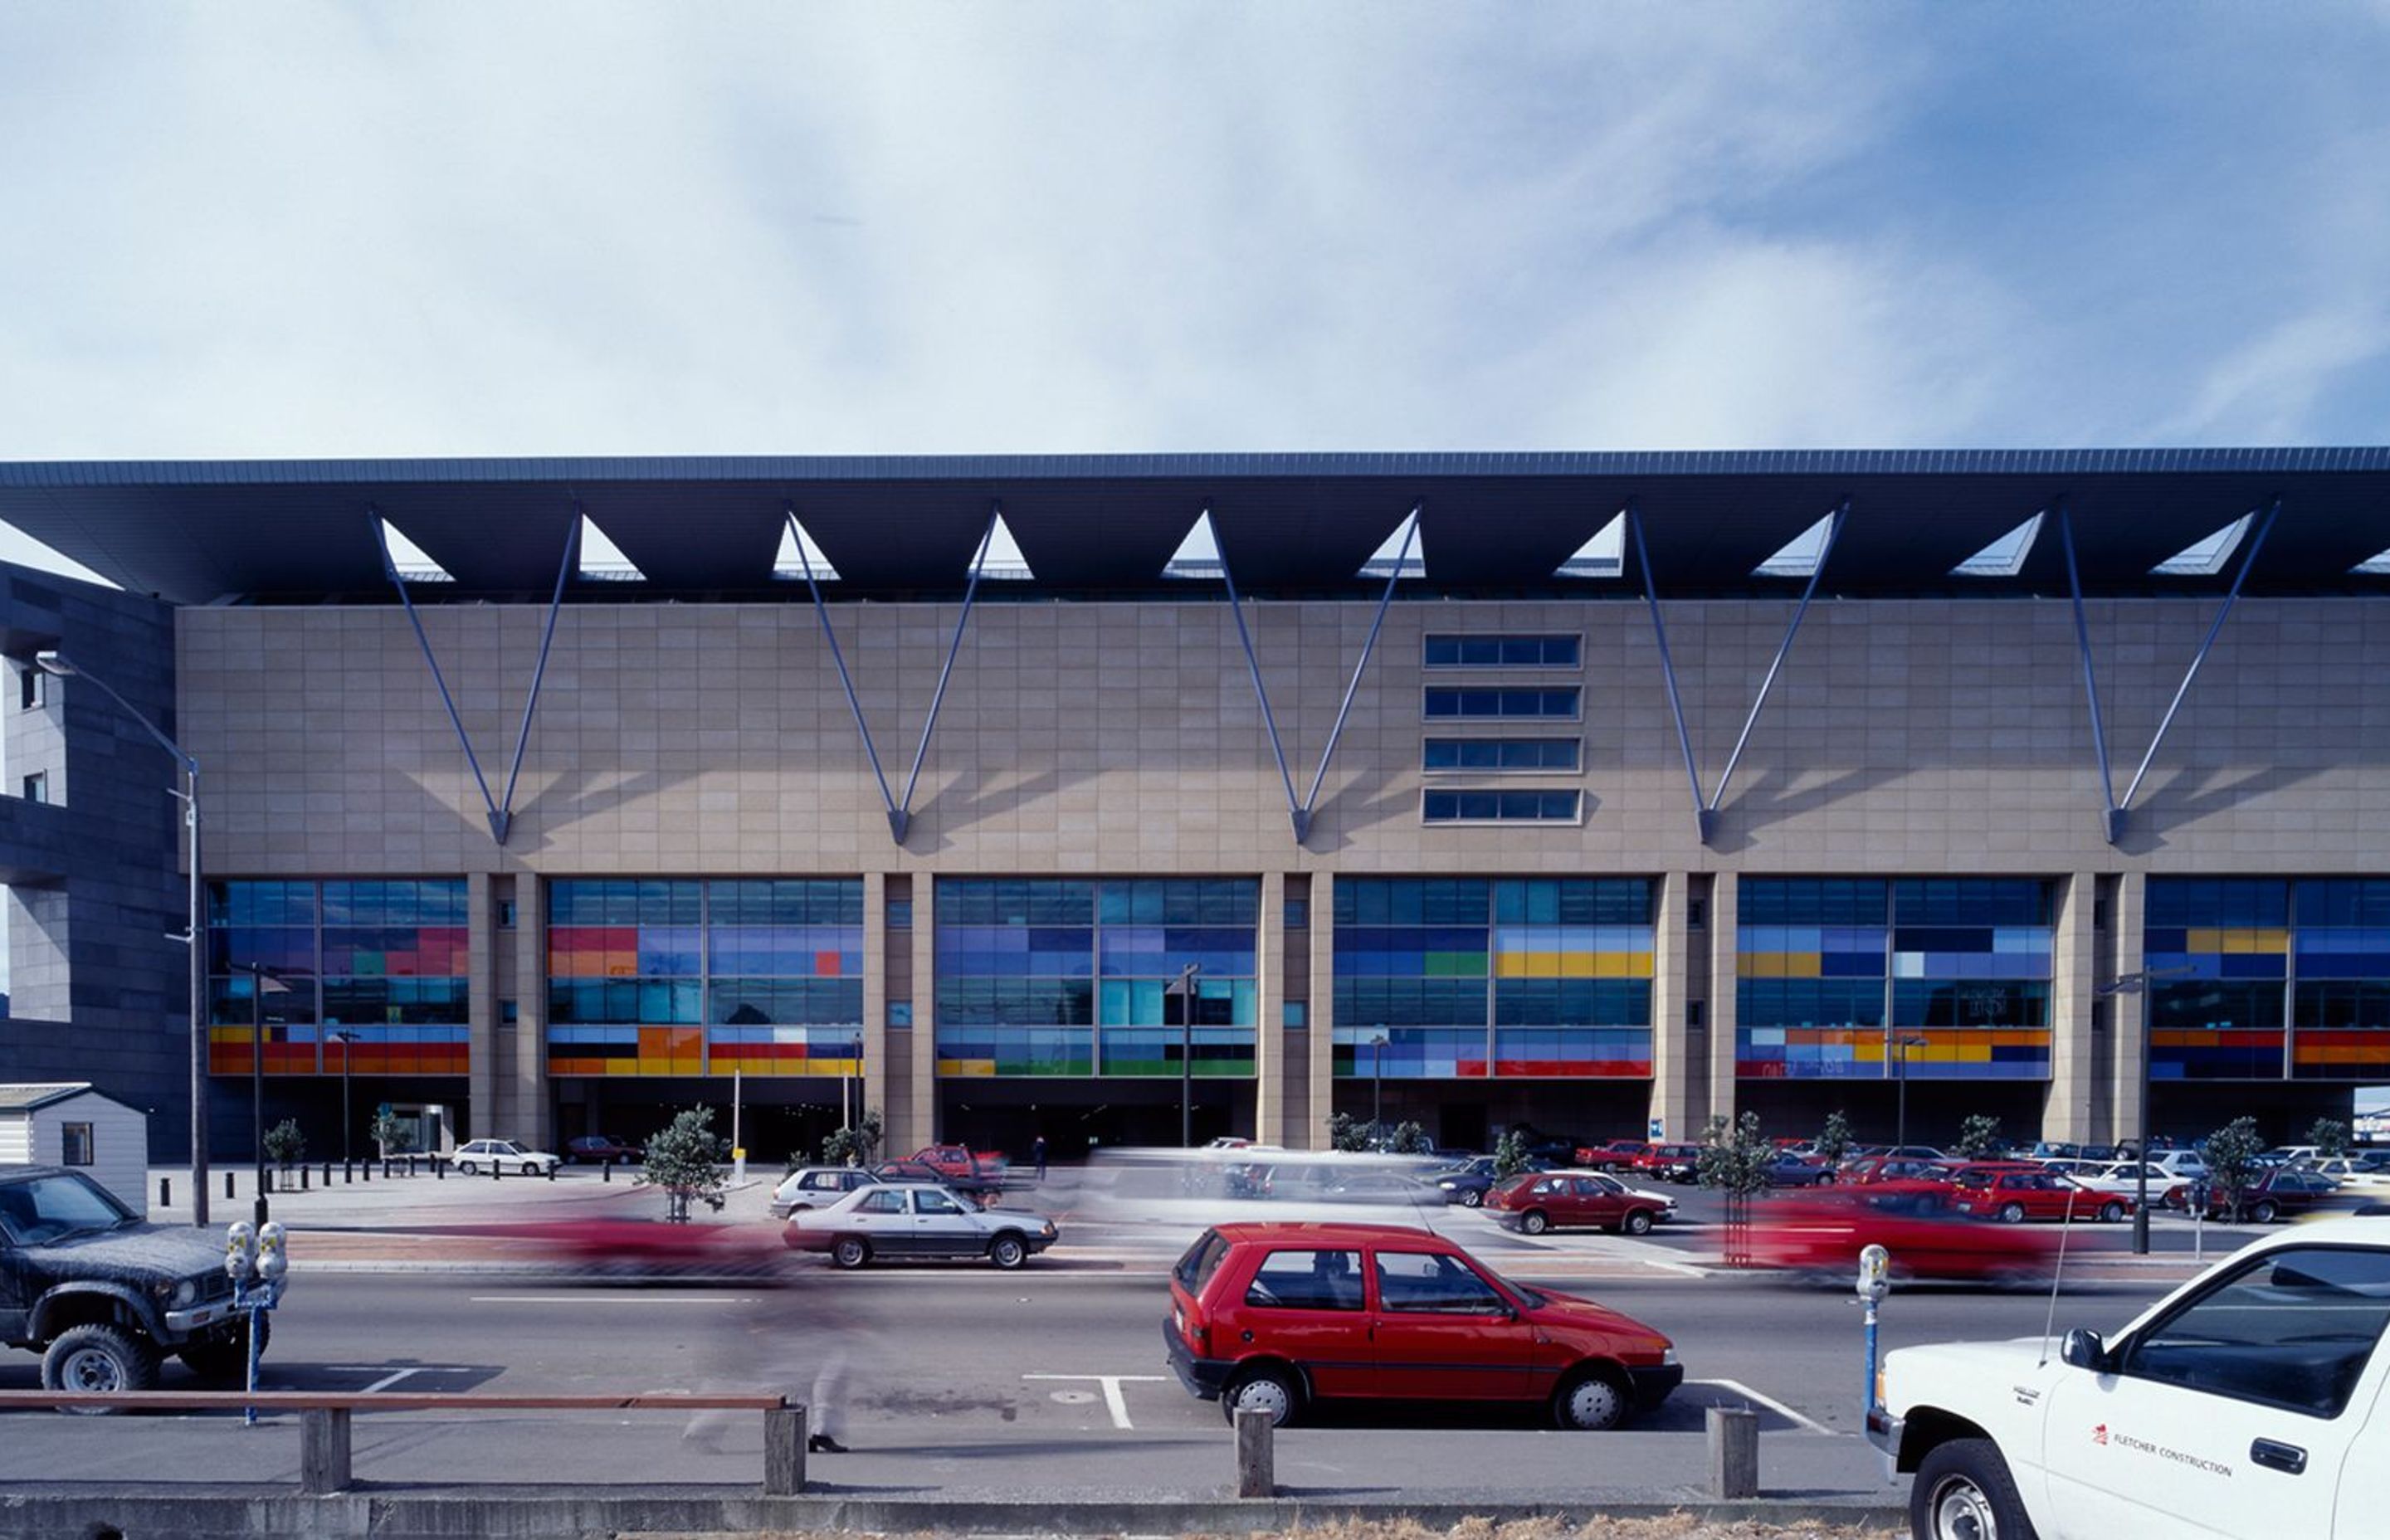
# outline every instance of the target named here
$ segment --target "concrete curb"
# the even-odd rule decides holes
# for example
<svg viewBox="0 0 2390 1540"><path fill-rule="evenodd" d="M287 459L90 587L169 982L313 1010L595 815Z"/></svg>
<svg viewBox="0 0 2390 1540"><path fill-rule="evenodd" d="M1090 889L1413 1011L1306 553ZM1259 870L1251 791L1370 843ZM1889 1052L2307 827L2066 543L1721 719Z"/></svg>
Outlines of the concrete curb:
<svg viewBox="0 0 2390 1540"><path fill-rule="evenodd" d="M197 1537L295 1535L385 1540L450 1540L458 1536L604 1538L624 1534L792 1534L821 1531L992 1535L1254 1534L1347 1520L1409 1520L1445 1530L1467 1518L1590 1520L1686 1514L1712 1521L1901 1523L1906 1506L1878 1498L1790 1498L1719 1504L1662 1491L1596 1495L1567 1503L1343 1500L1329 1495L1249 1500L926 1500L818 1495L770 1499L745 1489L692 1486L630 1489L619 1495L536 1487L431 1488L370 1487L322 1498L245 1487L151 1485L109 1490L22 1487L0 1495L0 1540L51 1540L59 1534L173 1534Z"/></svg>

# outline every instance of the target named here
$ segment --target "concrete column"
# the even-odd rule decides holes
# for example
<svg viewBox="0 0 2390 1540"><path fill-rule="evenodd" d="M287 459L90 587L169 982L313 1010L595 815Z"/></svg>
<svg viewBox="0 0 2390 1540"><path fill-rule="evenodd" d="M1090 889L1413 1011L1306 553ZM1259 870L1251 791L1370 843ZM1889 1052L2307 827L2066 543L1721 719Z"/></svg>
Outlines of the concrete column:
<svg viewBox="0 0 2390 1540"><path fill-rule="evenodd" d="M504 932L497 931L490 875L472 872L467 876L469 901L469 1123L453 1131L458 1142L495 1132L498 1127L501 1070L504 1049L495 986L496 955ZM361 1148L371 1148L362 1137L358 1142Z"/></svg>
<svg viewBox="0 0 2390 1540"><path fill-rule="evenodd" d="M2097 1070L2098 1041L2092 1030L2096 950L2093 922L2098 882L2094 873L2077 872L2061 885L2055 914L2052 981L2049 1017L2051 1034L2050 1081L2039 1137L2082 1144L2093 1139L2092 1085Z"/></svg>
<svg viewBox="0 0 2390 1540"><path fill-rule="evenodd" d="M1739 877L1732 872L1720 872L1713 879L1706 932L1709 941L1707 1032L1709 1043L1707 1118L1733 1118L1737 1111L1736 1046L1739 1004L1738 975Z"/></svg>
<svg viewBox="0 0 2390 1540"><path fill-rule="evenodd" d="M1699 1134L1693 1106L1696 1080L1706 1076L1706 1068L1691 1062L1690 1035L1686 1021L1686 972L1689 965L1687 915L1690 880L1687 873L1672 872L1659 879L1655 915L1652 988L1651 995L1652 1074L1649 1117L1661 1123L1666 1139L1690 1139Z"/></svg>
<svg viewBox="0 0 2390 1540"><path fill-rule="evenodd" d="M2111 1101L2115 1110L2115 1132L2119 1138L2140 1139L2147 1131L2140 1127L2139 1087L2146 1045L2143 1034L2144 997L2139 995L2119 995L2110 1001L2108 1037L2111 1045ZM2112 919L2115 977L2128 977L2145 969L2144 938L2146 877L2139 871L2122 873Z"/></svg>
<svg viewBox="0 0 2390 1540"><path fill-rule="evenodd" d="M526 872L516 879L515 977L518 982L518 1020L513 1028L512 1092L515 1103L513 1127L525 1131L513 1136L544 1149L554 1147L554 1123L546 1066L547 969L546 940L547 925L546 879Z"/></svg>
<svg viewBox="0 0 2390 1540"><path fill-rule="evenodd" d="M1333 1105L1333 1031L1335 1024L1333 975L1335 920L1335 875L1324 871L1313 874L1310 897L1311 979L1312 993L1309 1009L1309 1105L1303 1127L1289 1127L1287 1143L1292 1148L1324 1149L1329 1147L1329 1123Z"/></svg>
<svg viewBox="0 0 2390 1540"><path fill-rule="evenodd" d="M1285 1024L1285 952L1284 897L1287 877L1281 872L1265 872L1260 879L1259 932L1257 943L1256 1061L1254 1139L1265 1145L1282 1145L1285 1123L1285 1055L1289 1046Z"/></svg>
<svg viewBox="0 0 2390 1540"><path fill-rule="evenodd" d="M885 873L867 872L863 878L863 941L862 1059L860 1083L862 1106L856 1116L872 1107L886 1107L888 1070L887 982L887 904Z"/></svg>
<svg viewBox="0 0 2390 1540"><path fill-rule="evenodd" d="M892 1157L902 1157L937 1138L936 970L935 967L936 883L927 873L916 874L913 882L913 983L915 1005L909 1084L889 1087L886 1147Z"/></svg>

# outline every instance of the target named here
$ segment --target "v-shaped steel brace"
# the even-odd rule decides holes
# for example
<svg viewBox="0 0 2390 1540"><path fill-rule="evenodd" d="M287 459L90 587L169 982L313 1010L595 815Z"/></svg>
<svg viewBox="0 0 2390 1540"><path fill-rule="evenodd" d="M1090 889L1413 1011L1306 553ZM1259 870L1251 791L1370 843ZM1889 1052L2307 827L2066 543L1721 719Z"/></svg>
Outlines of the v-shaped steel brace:
<svg viewBox="0 0 2390 1540"><path fill-rule="evenodd" d="M511 828L512 804L548 659L567 579L573 569L583 516L577 498L548 610L537 661L516 739L502 798L494 797L418 614L391 553L379 508L368 505L368 521L385 574L396 588L486 807L487 819L495 843L504 847Z"/></svg>
<svg viewBox="0 0 2390 1540"><path fill-rule="evenodd" d="M1833 512L1819 553L1782 639L1760 685L1714 793L1704 795L1673 664L1638 507L1630 500L1625 510L1626 529L1634 543L1675 725L1695 808L1699 840L1705 847L1714 841L1718 808L1767 699L1779 676L1849 513L1850 502L1845 498Z"/></svg>
<svg viewBox="0 0 2390 1540"><path fill-rule="evenodd" d="M909 832L910 806L975 599L976 591L1001 514L1001 504L992 504L988 521L971 564L961 613L940 674L901 800L893 793L829 619L817 577L810 559L807 538L798 522L793 504L784 507L784 515L818 620L882 798L893 840L901 847Z"/></svg>
<svg viewBox="0 0 2390 1540"><path fill-rule="evenodd" d="M1225 544L1214 530L1224 581L1270 744L1282 778L1293 835L1299 846L1307 839L1318 796L1361 681L1379 637L1396 584L1409 558L1423 511L1423 505L1417 505L1405 523L1403 540L1394 561L1371 626L1343 699L1307 795L1298 802L1287 759L1249 632Z"/></svg>
<svg viewBox="0 0 2390 1540"><path fill-rule="evenodd" d="M2120 841L2127 825L2129 808L2191 686L2218 636L2280 510L2281 501L2275 498L2251 531L2246 551L2216 615L2187 668L2122 799L2115 795L2108 742L2100 703L2069 511L2062 501L2059 505L2059 520L2092 736L2104 800L2102 836L2112 846Z"/></svg>

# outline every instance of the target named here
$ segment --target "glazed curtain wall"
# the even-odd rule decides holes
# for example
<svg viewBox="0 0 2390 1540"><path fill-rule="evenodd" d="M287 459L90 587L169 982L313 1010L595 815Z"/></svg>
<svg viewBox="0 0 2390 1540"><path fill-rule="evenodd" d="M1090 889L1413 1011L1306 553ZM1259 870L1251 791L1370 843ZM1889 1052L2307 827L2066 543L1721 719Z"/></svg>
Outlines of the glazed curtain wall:
<svg viewBox="0 0 2390 1540"><path fill-rule="evenodd" d="M1254 879L939 879L937 883L935 1027L938 1073L948 1076L1177 1076L1181 1072L1181 1001L1164 991L1188 964L1198 968L1190 1073L1214 1079L1254 1074L1259 885Z"/></svg>
<svg viewBox="0 0 2390 1540"><path fill-rule="evenodd" d="M852 1075L861 1072L863 884L859 879L748 880L638 879L558 880L549 885L547 1067L556 1075Z"/></svg>
<svg viewBox="0 0 2390 1540"><path fill-rule="evenodd" d="M1881 1077L1888 1073L1886 1034L1926 1040L1907 1049L1908 1073L1919 1078L2047 1078L2050 1069L2049 998L2054 942L2052 885L2040 879L1744 879L1739 888L1737 1073L1756 1078Z"/></svg>
<svg viewBox="0 0 2390 1540"><path fill-rule="evenodd" d="M345 1067L358 1074L466 1074L469 1062L469 923L466 882L458 879L220 881L209 884L210 1068L217 1073L251 1073L252 1009L263 1015L266 1073L340 1075ZM253 1001L252 964L263 966L285 989Z"/></svg>
<svg viewBox="0 0 2390 1540"><path fill-rule="evenodd" d="M1335 883L1334 1073L1345 1077L1465 1078L1649 1077L1650 1073L1654 885L1650 879L1339 879Z"/></svg>
<svg viewBox="0 0 2390 1540"><path fill-rule="evenodd" d="M2390 879L2150 879L2144 937L2145 966L2153 975L2181 971L2150 980L2151 1073L2161 1079L2352 1079L2373 1083L2390 1074Z"/></svg>

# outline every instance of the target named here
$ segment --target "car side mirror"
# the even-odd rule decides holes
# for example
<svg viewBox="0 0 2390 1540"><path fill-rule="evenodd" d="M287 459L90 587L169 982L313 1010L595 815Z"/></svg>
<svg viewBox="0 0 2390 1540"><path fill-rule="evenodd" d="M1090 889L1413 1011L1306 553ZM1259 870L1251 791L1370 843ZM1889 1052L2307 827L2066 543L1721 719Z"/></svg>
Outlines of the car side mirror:
<svg viewBox="0 0 2390 1540"><path fill-rule="evenodd" d="M2061 1354L2062 1360L2071 1367L2105 1373L2113 1368L2109 1353L2099 1333L2090 1329L2078 1328L2070 1329L2063 1340Z"/></svg>

